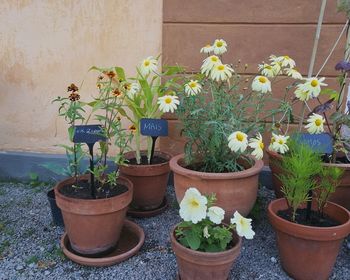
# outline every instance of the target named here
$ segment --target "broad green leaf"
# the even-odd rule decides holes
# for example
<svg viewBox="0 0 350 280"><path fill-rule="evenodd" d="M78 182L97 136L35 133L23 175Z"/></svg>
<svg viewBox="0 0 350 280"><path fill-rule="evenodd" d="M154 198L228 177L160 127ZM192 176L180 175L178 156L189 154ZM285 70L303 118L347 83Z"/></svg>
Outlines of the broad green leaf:
<svg viewBox="0 0 350 280"><path fill-rule="evenodd" d="M123 68L119 67L115 67L115 71L117 74L119 79L122 79L124 82L126 79L125 73Z"/></svg>
<svg viewBox="0 0 350 280"><path fill-rule="evenodd" d="M200 246L200 242L201 244L200 238L194 231L190 230L188 231L186 231L185 234L186 241L187 241L189 245L192 250L197 250Z"/></svg>

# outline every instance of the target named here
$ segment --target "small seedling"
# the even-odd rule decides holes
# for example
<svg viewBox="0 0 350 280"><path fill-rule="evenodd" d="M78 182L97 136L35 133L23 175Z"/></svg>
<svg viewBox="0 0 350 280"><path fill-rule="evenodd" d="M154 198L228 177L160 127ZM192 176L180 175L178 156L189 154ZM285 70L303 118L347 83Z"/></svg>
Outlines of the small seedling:
<svg viewBox="0 0 350 280"><path fill-rule="evenodd" d="M25 261L26 264L28 265L33 263L37 264L39 261L39 257L35 255L28 257Z"/></svg>

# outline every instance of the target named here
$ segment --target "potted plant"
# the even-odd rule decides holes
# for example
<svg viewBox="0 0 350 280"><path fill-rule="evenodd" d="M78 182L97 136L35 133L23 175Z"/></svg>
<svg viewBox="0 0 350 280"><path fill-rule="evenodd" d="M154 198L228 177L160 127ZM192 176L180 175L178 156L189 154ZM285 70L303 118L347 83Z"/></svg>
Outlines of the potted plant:
<svg viewBox="0 0 350 280"><path fill-rule="evenodd" d="M280 64L269 65L265 63L258 65L262 75L256 76L249 87L249 79L243 78L238 72L244 73L246 66L242 67L240 61L234 71L233 66L222 62L222 55L226 52L227 46L225 40L216 40L212 46L204 48L200 51L208 54L201 67L201 73L189 78L185 76L186 81L183 90L179 92L180 98L177 114L183 126L182 132L187 141L184 153L173 157L170 162L171 169L174 173L174 182L177 200L181 201L188 186L195 185L201 192L206 193L216 192L218 205L225 209L227 221L237 209L243 215L248 215L254 205L257 195L259 174L264 165L262 161L264 146L261 134L265 131L266 121L274 118L279 113L289 116L289 107L285 106L286 102L280 101L277 109L269 110L265 107L265 102L275 102L271 94L271 78L275 80L279 73L287 73L294 79L298 79L300 75L294 68L294 60L285 56Z"/></svg>
<svg viewBox="0 0 350 280"><path fill-rule="evenodd" d="M93 143L89 142L90 158L90 174L78 176L77 167L80 160L76 142L73 146L73 156L74 176L58 183L55 187L55 193L57 204L62 211L66 233L69 239L70 246L76 253L88 256L105 253L114 249L117 243L124 224L127 209L132 199L133 186L129 180L119 175L117 171L107 173L107 155L111 141L114 140L118 147L127 147L130 138L126 132L122 129L118 109L123 101L115 94L113 85L118 82L115 78L115 71L104 71L104 76L99 77L99 93L92 102L88 103L79 102L80 96L77 86L73 84L68 87L69 97L58 97L55 101L60 103L59 114L69 123L69 139L73 141L78 128L77 122L83 121L87 123L91 118L101 123L100 130L93 132L92 128L85 131L88 135L92 134L99 139L106 140L99 142L100 148L100 155L98 159L94 160L95 155L92 150ZM85 105L91 106L91 114L87 117L83 116L86 110ZM123 148L116 157L117 162L122 161Z"/></svg>
<svg viewBox="0 0 350 280"><path fill-rule="evenodd" d="M334 203L328 202L329 197L339 183L343 171L336 167L326 167L322 165L321 156L317 154L307 145L297 143L291 144L290 152L284 156L281 165L282 174L278 177L282 183L282 191L285 197L272 201L268 207L268 215L270 222L276 233L277 244L283 269L292 277L296 279L327 279L330 275L343 240L350 232L350 213L344 208Z"/></svg>
<svg viewBox="0 0 350 280"><path fill-rule="evenodd" d="M123 68L118 68L118 77L121 83L121 89L120 93L124 96L124 106L119 109L121 114L127 117L131 124L129 128L133 133L135 144L135 150L127 152L123 155L126 160L119 168L121 175L132 181L134 186L134 192L131 207L129 213L138 216L152 216L165 209L164 203L167 184L170 171L169 165L170 155L164 152L156 151L152 154L155 147L155 138L149 136L145 137L147 144L147 148L142 151L141 144L142 137L141 130L141 119L158 119L166 112L174 112L179 102L177 96L173 94L174 78L168 78L179 71L180 67L166 67L162 73L158 71L158 58L148 57L142 61L140 66L136 68L138 75L134 78L126 78ZM162 83L161 79L168 77L167 81Z"/></svg>
<svg viewBox="0 0 350 280"><path fill-rule="evenodd" d="M228 279L228 275L235 260L239 256L242 241L241 238L243 236L248 239L252 239L255 234L251 227L251 219L247 219L243 217L236 211L230 221L230 224L224 224L223 222L225 211L221 208L214 205L216 199L214 194L207 196L202 195L196 188L192 187L186 190L185 195L180 204L180 215L183 221L175 226L171 232L171 244L177 260L179 279L186 280L186 279L197 280L214 279L221 280Z"/></svg>

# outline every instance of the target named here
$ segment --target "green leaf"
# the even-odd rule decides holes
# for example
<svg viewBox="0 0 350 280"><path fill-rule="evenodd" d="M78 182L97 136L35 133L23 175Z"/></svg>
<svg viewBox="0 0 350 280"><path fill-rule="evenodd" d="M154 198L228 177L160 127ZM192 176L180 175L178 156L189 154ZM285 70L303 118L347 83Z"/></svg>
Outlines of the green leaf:
<svg viewBox="0 0 350 280"><path fill-rule="evenodd" d="M192 250L197 250L200 246L201 241L200 238L194 231L190 230L185 232L185 237L187 242Z"/></svg>
<svg viewBox="0 0 350 280"><path fill-rule="evenodd" d="M115 67L115 71L117 74L119 79L123 80L124 82L126 79L125 73L123 68L119 67Z"/></svg>
<svg viewBox="0 0 350 280"><path fill-rule="evenodd" d="M322 95L329 95L330 99L332 99L337 100L339 97L339 92L335 90L328 88L324 88L326 89L322 89L320 93Z"/></svg>

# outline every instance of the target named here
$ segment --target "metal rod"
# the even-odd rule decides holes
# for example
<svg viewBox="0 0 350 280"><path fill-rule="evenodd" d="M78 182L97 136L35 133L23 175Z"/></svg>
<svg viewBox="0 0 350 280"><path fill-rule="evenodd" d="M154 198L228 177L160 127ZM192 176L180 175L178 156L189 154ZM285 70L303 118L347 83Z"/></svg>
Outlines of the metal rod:
<svg viewBox="0 0 350 280"><path fill-rule="evenodd" d="M152 136L152 146L151 153L150 164L154 163L153 162L154 153L155 149L155 144L158 137L159 136Z"/></svg>
<svg viewBox="0 0 350 280"><path fill-rule="evenodd" d="M94 168L93 149L94 143L88 143L89 150L90 156L90 175L91 183L90 181L91 187L91 196L94 198L96 198L95 186L94 181L94 172L93 174Z"/></svg>

